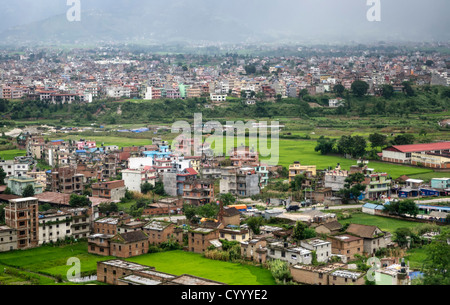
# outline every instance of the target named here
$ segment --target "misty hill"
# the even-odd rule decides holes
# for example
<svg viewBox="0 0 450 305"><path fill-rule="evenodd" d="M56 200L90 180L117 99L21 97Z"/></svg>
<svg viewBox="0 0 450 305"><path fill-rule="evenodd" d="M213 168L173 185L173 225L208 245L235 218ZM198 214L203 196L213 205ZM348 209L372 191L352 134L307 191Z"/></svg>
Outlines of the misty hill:
<svg viewBox="0 0 450 305"><path fill-rule="evenodd" d="M340 1L330 0L230 0L226 1L212 0L123 0L119 1L99 0L81 1L82 7L81 22L69 22L66 18L66 12L68 8L63 0L41 0L39 6L30 0L23 0L28 5L17 6L16 1L5 3L5 9L0 14L0 40L5 43L66 43L133 42L148 43L209 41L238 43L245 42L304 42L335 43L350 41L366 42L378 40L393 41L425 41L450 39L449 27L450 22L446 15L450 6L449 0L429 0L435 4L424 7L423 2L416 0L408 0L382 1L382 22L367 22L366 15L368 8L366 1L344 0ZM51 8L46 10L45 5Z"/></svg>

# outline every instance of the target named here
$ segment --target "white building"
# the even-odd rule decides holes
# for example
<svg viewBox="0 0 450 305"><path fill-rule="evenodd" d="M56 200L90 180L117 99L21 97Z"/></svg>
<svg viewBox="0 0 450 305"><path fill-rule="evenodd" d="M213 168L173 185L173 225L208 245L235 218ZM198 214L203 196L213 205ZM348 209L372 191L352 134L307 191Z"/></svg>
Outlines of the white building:
<svg viewBox="0 0 450 305"><path fill-rule="evenodd" d="M67 237L72 236L72 232L71 228L72 222L72 218L70 213L64 213L60 212L51 214L41 213L39 216L39 245L46 243L55 242L59 240L63 240Z"/></svg>
<svg viewBox="0 0 450 305"><path fill-rule="evenodd" d="M12 176L22 176L26 175L29 170L29 165L27 164L17 163L13 160L9 160L3 161L4 160L0 161L0 165L3 169L7 176L7 177Z"/></svg>
<svg viewBox="0 0 450 305"><path fill-rule="evenodd" d="M227 95L219 94L210 94L210 97L211 101L216 102L226 101L227 97Z"/></svg>
<svg viewBox="0 0 450 305"><path fill-rule="evenodd" d="M317 256L317 261L320 262L328 262L328 261L331 256L332 251L331 246L331 242L322 240L320 239L315 238L306 240L300 242L301 247L302 247L311 251L315 251Z"/></svg>
<svg viewBox="0 0 450 305"><path fill-rule="evenodd" d="M155 171L153 170L128 169L126 170L122 170L122 180L124 180L125 187L130 191L141 192L141 185L147 182L154 186L156 183L156 178Z"/></svg>
<svg viewBox="0 0 450 305"><path fill-rule="evenodd" d="M268 258L275 260L280 260L285 261L292 265L300 264L304 264L309 265L312 261L312 253L311 251L301 247L288 247L288 245L281 242L270 243L267 247L268 249Z"/></svg>
<svg viewBox="0 0 450 305"><path fill-rule="evenodd" d="M128 168L131 169L137 169L141 170L145 168L146 167L153 166L155 165L154 162L153 158L147 157L141 157L137 158L129 158L128 161Z"/></svg>

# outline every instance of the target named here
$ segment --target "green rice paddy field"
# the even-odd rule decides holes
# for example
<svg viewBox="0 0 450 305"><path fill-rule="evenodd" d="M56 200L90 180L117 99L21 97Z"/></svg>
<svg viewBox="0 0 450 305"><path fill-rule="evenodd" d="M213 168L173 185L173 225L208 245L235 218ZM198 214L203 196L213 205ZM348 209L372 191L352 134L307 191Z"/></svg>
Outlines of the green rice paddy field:
<svg viewBox="0 0 450 305"><path fill-rule="evenodd" d="M66 274L73 265L67 265L68 258L75 257L80 260L82 276L96 274L97 262L115 258L94 255L87 252L88 247L87 242L79 242L71 245L59 246L45 246L28 250L0 253L0 283L11 284L15 283L49 285L55 284L55 278L61 278L67 280ZM189 274L233 285L271 285L275 283L270 271L263 268L207 259L198 254L181 251L171 251L144 255L127 260L154 267L159 271L178 275ZM66 282L62 284L71 284Z"/></svg>
<svg viewBox="0 0 450 305"><path fill-rule="evenodd" d="M269 270L258 267L207 259L198 254L189 252L179 251L166 252L149 254L127 259L129 261L145 265L154 267L159 271L176 275L188 274L232 285L275 285L275 281Z"/></svg>

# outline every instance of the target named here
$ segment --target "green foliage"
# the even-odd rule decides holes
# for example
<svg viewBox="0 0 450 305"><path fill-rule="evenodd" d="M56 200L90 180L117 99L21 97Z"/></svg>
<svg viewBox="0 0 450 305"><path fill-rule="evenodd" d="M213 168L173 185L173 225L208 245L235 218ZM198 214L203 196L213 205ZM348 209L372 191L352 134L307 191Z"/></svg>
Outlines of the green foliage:
<svg viewBox="0 0 450 305"><path fill-rule="evenodd" d="M113 202L109 203L101 203L98 208L99 208L99 211L103 214L105 214L117 212L119 211L119 208L117 204Z"/></svg>
<svg viewBox="0 0 450 305"><path fill-rule="evenodd" d="M288 281L292 280L292 276L290 273L289 267L288 263L280 260L273 260L268 262L269 269L271 272L276 281L281 284L281 283L284 284Z"/></svg>
<svg viewBox="0 0 450 305"><path fill-rule="evenodd" d="M342 136L337 143L337 149L340 154L346 155L346 154L356 158L364 156L366 151L367 143L365 139L361 136Z"/></svg>
<svg viewBox="0 0 450 305"><path fill-rule="evenodd" d="M414 135L410 134L403 134L396 136L392 141L392 145L406 145L413 144L415 139Z"/></svg>
<svg viewBox="0 0 450 305"><path fill-rule="evenodd" d="M314 229L313 228L309 228L307 225L300 221L298 221L295 226L293 230L292 237L296 242L303 240L311 238L316 237L316 233Z"/></svg>
<svg viewBox="0 0 450 305"><path fill-rule="evenodd" d="M23 191L22 193L22 197L31 197L35 195L35 191L33 185L27 185Z"/></svg>
<svg viewBox="0 0 450 305"><path fill-rule="evenodd" d="M316 152L320 152L322 155L326 155L334 152L334 148L336 144L336 139L324 138L326 137L322 136L318 139L317 147L316 145L315 150Z"/></svg>
<svg viewBox="0 0 450 305"><path fill-rule="evenodd" d="M367 94L369 88L369 84L363 81L356 81L352 83L351 88L352 92L358 97L362 97Z"/></svg>
<svg viewBox="0 0 450 305"><path fill-rule="evenodd" d="M373 148L378 147L382 147L386 145L387 143L387 136L376 133L369 135L369 141L370 141Z"/></svg>
<svg viewBox="0 0 450 305"><path fill-rule="evenodd" d="M250 217L246 222L249 227L255 235L259 235L260 233L260 226L263 224L264 220L262 217Z"/></svg>
<svg viewBox="0 0 450 305"><path fill-rule="evenodd" d="M141 185L141 193L145 194L149 194L147 193L154 190L154 186L148 182L145 182L145 183Z"/></svg>
<svg viewBox="0 0 450 305"><path fill-rule="evenodd" d="M405 215L407 214L411 216L416 217L419 212L419 211L418 207L414 201L415 200L407 199L406 200L400 201L394 201L384 206L386 212L396 215Z"/></svg>
<svg viewBox="0 0 450 305"><path fill-rule="evenodd" d="M224 193L226 194L219 194L218 198L223 204L225 206L231 205L235 203L236 201L236 197L229 193Z"/></svg>
<svg viewBox="0 0 450 305"><path fill-rule="evenodd" d="M69 203L71 207L86 207L90 206L91 203L88 197L83 195L71 194L70 197Z"/></svg>
<svg viewBox="0 0 450 305"><path fill-rule="evenodd" d="M448 241L450 240L450 230L446 228L442 230L441 234L434 239L431 243L425 247L427 256L424 263L423 270L424 274L423 283L426 285L450 285L450 255L449 257L450 250L450 246Z"/></svg>
<svg viewBox="0 0 450 305"><path fill-rule="evenodd" d="M7 175L3 169L3 167L0 167L0 185L5 185L5 179Z"/></svg>
<svg viewBox="0 0 450 305"><path fill-rule="evenodd" d="M304 175L299 175L295 176L293 181L291 181L291 185L290 185L293 191L301 191L302 189L302 185L306 178Z"/></svg>

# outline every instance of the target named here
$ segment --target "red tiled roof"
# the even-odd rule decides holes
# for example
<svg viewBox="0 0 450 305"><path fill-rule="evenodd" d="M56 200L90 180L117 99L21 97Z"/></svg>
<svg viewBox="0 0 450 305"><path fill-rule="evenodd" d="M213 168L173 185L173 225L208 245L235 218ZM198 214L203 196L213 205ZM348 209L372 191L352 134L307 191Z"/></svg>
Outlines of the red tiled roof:
<svg viewBox="0 0 450 305"><path fill-rule="evenodd" d="M417 144L407 145L403 145L391 146L395 149L401 152L406 153L414 152L429 151L446 150L450 149L450 142L440 142L438 143Z"/></svg>

